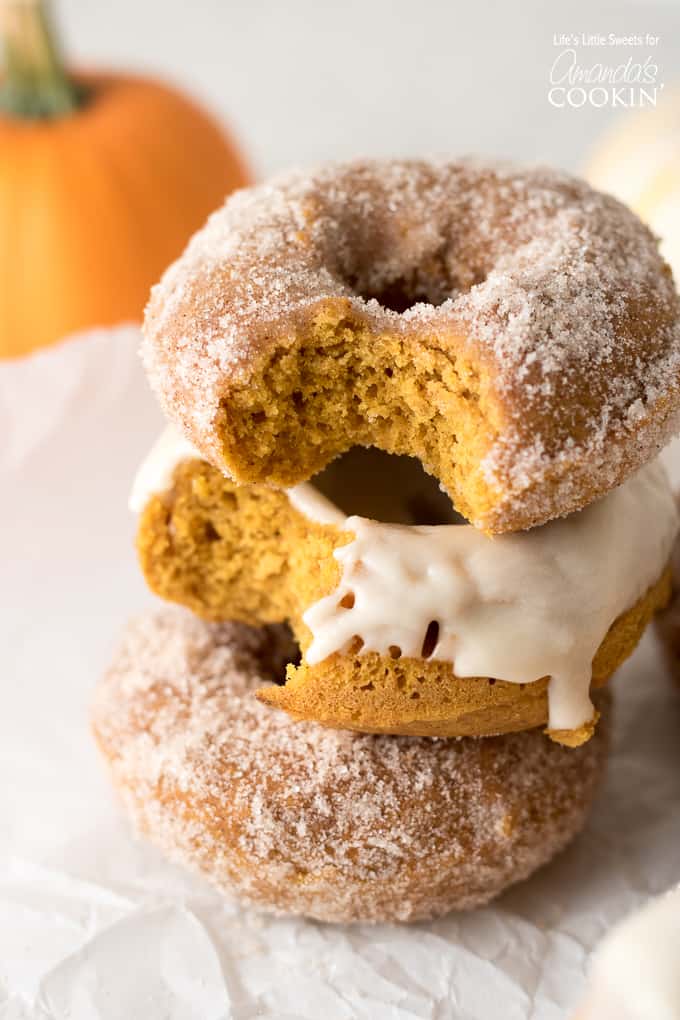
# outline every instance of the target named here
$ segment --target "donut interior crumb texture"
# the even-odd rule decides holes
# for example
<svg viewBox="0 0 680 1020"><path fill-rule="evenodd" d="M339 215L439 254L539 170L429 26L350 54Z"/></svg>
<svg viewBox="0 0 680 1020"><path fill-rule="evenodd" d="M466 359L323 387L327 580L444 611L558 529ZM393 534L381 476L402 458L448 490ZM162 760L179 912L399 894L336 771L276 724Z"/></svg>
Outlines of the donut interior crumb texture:
<svg viewBox="0 0 680 1020"><path fill-rule="evenodd" d="M137 543L141 567L149 587L162 598L185 606L204 619L212 621L236 620L253 625L289 621L303 653L312 637L302 618L303 611L336 588L342 571L332 552L352 539L352 534L337 527L315 523L293 508L285 493L258 485L238 485L201 460L179 464L171 491L152 498L140 518ZM328 726L359 731L438 736L486 736L545 725L548 718L547 679L521 685L498 678L458 678L447 661L390 656L371 652L357 656L358 649L334 654L315 665L297 661L288 665L285 683L261 688L257 697L299 719L313 719ZM655 611L667 602L670 591L670 571L666 571L637 603L613 622L593 660L593 686L603 685L635 648ZM562 742L579 744L592 733L587 729L557 736Z"/></svg>
<svg viewBox="0 0 680 1020"><path fill-rule="evenodd" d="M586 505L650 460L678 426L680 359L679 305L670 270L658 253L656 239L626 207L560 171L520 168L468 162L357 162L289 176L230 196L154 290L147 311L142 353L151 382L166 411L208 460L240 481L287 486L309 478L335 456L357 443L415 457L443 484L463 516L489 533L527 528Z"/></svg>
<svg viewBox="0 0 680 1020"><path fill-rule="evenodd" d="M341 309L320 311L308 338L276 353L246 388L235 390L222 404L218 420L224 424L224 459L233 475L241 480L289 485L314 475L339 453L357 444L373 445L393 454L415 453L427 471L443 481L458 510L467 518L485 511L488 483L478 469L487 449L485 424L499 413L483 394L478 367L471 363L409 342L404 338L386 334L374 335Z"/></svg>
<svg viewBox="0 0 680 1020"><path fill-rule="evenodd" d="M273 712L252 694L277 671L289 651L289 638L278 628L253 629L239 624L208 625L180 609L170 607L147 615L129 627L111 670L98 688L93 713L94 732L127 809L139 829L172 858L206 874L222 891L241 896L247 903L278 914L301 914L323 921L416 921L484 903L552 858L582 827L605 762L607 737L603 726L586 746L570 752L544 739L538 731L479 741L359 735L291 721L284 713Z"/></svg>

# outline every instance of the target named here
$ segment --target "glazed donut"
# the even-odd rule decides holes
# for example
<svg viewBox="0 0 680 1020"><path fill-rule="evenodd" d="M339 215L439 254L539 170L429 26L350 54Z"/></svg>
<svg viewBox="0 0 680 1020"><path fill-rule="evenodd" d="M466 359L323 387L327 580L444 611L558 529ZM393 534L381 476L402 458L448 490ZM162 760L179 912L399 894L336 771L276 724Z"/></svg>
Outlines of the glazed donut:
<svg viewBox="0 0 680 1020"><path fill-rule="evenodd" d="M137 544L142 570L151 590L211 621L235 619L252 625L289 621L301 649L302 661L288 665L287 682L259 690L258 697L298 718L365 732L441 736L486 736L546 725L553 739L574 746L591 736L596 719L588 695L590 685L602 685L635 647L653 612L667 601L669 590L668 556L678 527L678 515L663 469L651 464L611 494L579 513L528 532L491 539L471 526L454 524L452 504L415 462L360 448L337 460L312 482L285 492L258 485L237 485L203 460L189 443L170 428L139 471L131 503L140 513ZM368 516L346 515L337 502L348 497ZM368 517L389 511L389 524ZM430 526L418 526L423 514Z"/></svg>
<svg viewBox="0 0 680 1020"><path fill-rule="evenodd" d="M653 898L639 910L615 926L596 950L591 968L589 990L584 1004L574 1020L680 1020L680 885L662 895Z"/></svg>
<svg viewBox="0 0 680 1020"><path fill-rule="evenodd" d="M588 505L651 459L677 428L680 403L680 309L671 274L650 232L623 204L558 171L491 165L469 160L447 163L370 161L328 166L308 176L297 173L232 195L153 290L147 310L142 352L149 379L166 412L207 460L239 481L288 487L304 481L355 444L413 456L445 487L456 507L471 523L490 534L525 529Z"/></svg>
<svg viewBox="0 0 680 1020"><path fill-rule="evenodd" d="M109 672L98 689L93 714L95 735L124 803L140 831L174 859L200 871L225 892L238 894L249 904L279 914L302 914L325 922L416 921L484 903L549 860L581 829L606 760L604 727L586 747L570 752L531 732L485 740L437 741L424 738L371 736L329 730L310 723L297 724L251 697L263 682L270 682L288 653L284 635L275 629L257 630L237 624L209 625L178 608L165 608L131 625Z"/></svg>

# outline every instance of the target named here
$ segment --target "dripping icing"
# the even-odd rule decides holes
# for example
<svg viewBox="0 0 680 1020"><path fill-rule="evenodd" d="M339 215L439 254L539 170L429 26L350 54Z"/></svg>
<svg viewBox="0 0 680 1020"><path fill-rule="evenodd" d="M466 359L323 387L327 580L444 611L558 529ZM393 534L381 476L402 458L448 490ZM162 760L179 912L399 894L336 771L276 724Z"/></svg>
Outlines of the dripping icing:
<svg viewBox="0 0 680 1020"><path fill-rule="evenodd" d="M364 641L360 653L398 650L401 655L420 659L429 625L437 623L437 640L428 657L450 663L458 677L490 677L523 684L549 676L549 724L552 729L577 729L593 717L589 694L592 658L614 620L634 605L658 579L666 565L678 527L678 513L662 466L653 462L599 501L574 514L526 532L489 537L469 525L410 526L386 524L355 516L347 517L308 482L287 490L292 506L311 520L351 532L354 539L334 552L343 570L337 589L308 608L303 617L313 636L305 657L311 665L336 652L346 651L356 636ZM153 493L169 489L176 464L201 455L172 427L156 445L136 477L131 505L141 510Z"/></svg>

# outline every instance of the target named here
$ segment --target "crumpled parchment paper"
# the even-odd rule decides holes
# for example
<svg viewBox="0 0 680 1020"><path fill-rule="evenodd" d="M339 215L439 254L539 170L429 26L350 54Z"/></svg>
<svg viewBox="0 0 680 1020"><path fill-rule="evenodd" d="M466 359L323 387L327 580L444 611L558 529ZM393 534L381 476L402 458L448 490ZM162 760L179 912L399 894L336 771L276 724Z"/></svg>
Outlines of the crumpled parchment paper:
<svg viewBox="0 0 680 1020"><path fill-rule="evenodd" d="M83 336L21 362L0 363L0 655L2 687L0 718L0 1020L355 1020L552 1020L569 1017L581 995L591 949L615 920L680 879L680 695L666 678L652 633L617 678L615 745L608 778L585 834L555 862L484 910L417 926L329 927L298 920L272 920L219 898L207 884L164 862L155 850L136 841L118 810L88 731L87 710L92 688L107 662L123 621L150 601L136 567L132 546L135 522L125 507L134 469L162 424L136 356L137 332L131 327ZM673 473L680 476L680 454L670 452Z"/></svg>

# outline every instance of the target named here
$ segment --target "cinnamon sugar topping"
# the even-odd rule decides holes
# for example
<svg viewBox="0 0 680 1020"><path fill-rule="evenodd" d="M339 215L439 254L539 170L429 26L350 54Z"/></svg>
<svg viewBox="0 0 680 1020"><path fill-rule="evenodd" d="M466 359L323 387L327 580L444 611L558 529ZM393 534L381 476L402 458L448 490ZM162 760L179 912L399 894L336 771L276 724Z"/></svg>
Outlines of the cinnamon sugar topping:
<svg viewBox="0 0 680 1020"><path fill-rule="evenodd" d="M99 690L94 711L95 731L126 803L138 825L169 854L206 872L217 884L273 911L304 913L326 920L416 919L483 902L548 859L580 827L602 765L605 736L600 731L584 749L562 750L535 731L500 738L455 740L362 735L295 722L255 700L253 690L277 674L291 650L284 631L276 628L253 629L237 624L208 625L175 607L144 616L129 628L115 664Z"/></svg>
<svg viewBox="0 0 680 1020"><path fill-rule="evenodd" d="M544 517L581 506L571 488L585 485L582 477L570 478L569 464L578 464L601 478L601 492L652 457L677 426L680 362L679 309L672 278L648 229L618 201L559 171L462 160L449 163L369 161L323 167L308 174L295 173L233 195L198 234L153 292L147 312L143 357L152 385L168 413L209 460L223 468L219 410L232 388L247 384L275 349L288 347L325 300L346 300L348 312L373 330L412 337L427 335L452 355L463 352L484 368L505 416L482 466L489 483L509 489L507 515L519 501L545 498L531 491L541 480L554 478L556 509Z"/></svg>

